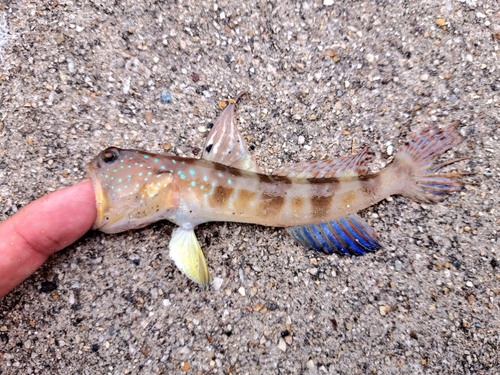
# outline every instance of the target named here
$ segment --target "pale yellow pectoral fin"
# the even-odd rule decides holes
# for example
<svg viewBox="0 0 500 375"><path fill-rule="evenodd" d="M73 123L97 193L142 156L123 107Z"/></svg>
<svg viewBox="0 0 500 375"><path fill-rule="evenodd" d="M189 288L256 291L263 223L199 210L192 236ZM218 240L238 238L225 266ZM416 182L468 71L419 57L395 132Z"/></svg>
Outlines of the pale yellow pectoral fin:
<svg viewBox="0 0 500 375"><path fill-rule="evenodd" d="M176 228L173 232L171 240L169 244L169 254L171 258L175 263L179 270L185 274L189 278L204 288L208 286L210 282L210 277L203 253L193 230L185 230L181 228Z"/></svg>

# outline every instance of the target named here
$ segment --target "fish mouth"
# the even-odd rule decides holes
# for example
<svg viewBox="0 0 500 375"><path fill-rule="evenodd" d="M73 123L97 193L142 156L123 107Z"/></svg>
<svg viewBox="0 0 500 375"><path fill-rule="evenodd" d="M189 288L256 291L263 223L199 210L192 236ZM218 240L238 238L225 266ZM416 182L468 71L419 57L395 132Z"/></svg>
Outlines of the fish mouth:
<svg viewBox="0 0 500 375"><path fill-rule="evenodd" d="M97 177L94 169L92 165L89 165L88 170L88 174L92 182L95 194L96 201L97 215L96 219L92 228L93 229L98 229L102 226L104 217L104 213L108 210L109 206L107 195L104 190L101 183Z"/></svg>

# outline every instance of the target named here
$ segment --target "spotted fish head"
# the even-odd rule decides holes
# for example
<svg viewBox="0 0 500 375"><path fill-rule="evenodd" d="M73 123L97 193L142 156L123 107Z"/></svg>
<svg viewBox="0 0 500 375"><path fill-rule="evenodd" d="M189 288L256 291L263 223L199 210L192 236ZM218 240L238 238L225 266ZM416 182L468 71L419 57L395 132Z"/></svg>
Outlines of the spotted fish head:
<svg viewBox="0 0 500 375"><path fill-rule="evenodd" d="M111 147L101 152L88 166L88 172L93 184L96 198L97 216L93 229L97 229L109 233L114 233L145 226L155 221L169 218L179 206L180 192L178 181L171 168L171 160L167 157L162 157L135 150L127 150Z"/></svg>

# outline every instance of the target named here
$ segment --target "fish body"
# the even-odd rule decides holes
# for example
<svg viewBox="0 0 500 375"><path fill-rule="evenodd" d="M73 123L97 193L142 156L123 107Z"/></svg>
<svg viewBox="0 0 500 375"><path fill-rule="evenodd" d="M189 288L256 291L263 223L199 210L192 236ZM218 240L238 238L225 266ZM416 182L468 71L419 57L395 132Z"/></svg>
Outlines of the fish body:
<svg viewBox="0 0 500 375"><path fill-rule="evenodd" d="M122 150L115 148L107 150L117 153L116 161L104 166L100 159L95 162L102 165L90 166L90 172L96 187L105 198L106 213L99 206L100 218L95 227L107 233L114 233L145 226L153 222L166 219L180 226L187 224L193 226L212 221L230 221L280 227L305 225L342 218L368 207L393 194L401 194L404 190L407 180L394 164L378 173L359 176L316 178L302 178L263 174L246 171L204 160L157 155L134 150Z"/></svg>
<svg viewBox="0 0 500 375"><path fill-rule="evenodd" d="M104 150L89 164L89 173L94 185L98 215L94 228L107 233L114 233L142 227L160 220L167 220L177 225L169 246L171 256L180 270L200 285L207 286L210 278L203 254L194 234L194 228L199 224L212 221L230 221L288 228L289 233L299 242L306 246L329 253L359 254L380 249L379 236L355 213L391 195L399 194L418 201L431 202L440 200L443 195L461 189L460 174L444 174L437 172L440 168L456 161L433 165L433 161L441 154L462 141L453 125L443 129L427 128L415 134L403 145L392 163L378 173L368 173L368 164L373 156L366 148L356 155L334 160L287 164L271 175L262 174L234 124L234 101L224 111L207 138L202 159L195 159L153 154L136 150L123 150L113 147Z"/></svg>

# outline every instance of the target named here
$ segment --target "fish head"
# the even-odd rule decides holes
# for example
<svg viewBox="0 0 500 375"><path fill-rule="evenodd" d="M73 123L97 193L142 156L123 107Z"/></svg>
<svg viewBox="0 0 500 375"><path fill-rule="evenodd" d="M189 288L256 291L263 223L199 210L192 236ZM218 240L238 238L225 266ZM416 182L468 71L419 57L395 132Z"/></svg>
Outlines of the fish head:
<svg viewBox="0 0 500 375"><path fill-rule="evenodd" d="M180 190L178 181L171 168L171 162L168 157L151 154L136 150L127 150L114 147L108 147L92 160L88 167L88 173L92 181L96 199L97 215L93 228L108 233L115 233L131 229L143 227L155 221L169 218L178 207L180 198Z"/></svg>

